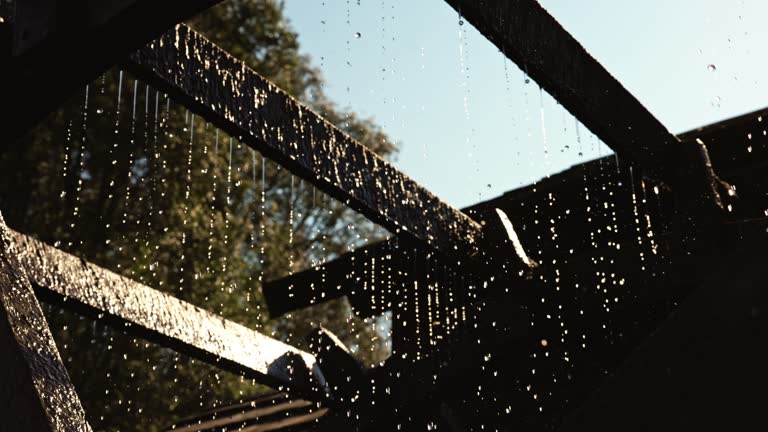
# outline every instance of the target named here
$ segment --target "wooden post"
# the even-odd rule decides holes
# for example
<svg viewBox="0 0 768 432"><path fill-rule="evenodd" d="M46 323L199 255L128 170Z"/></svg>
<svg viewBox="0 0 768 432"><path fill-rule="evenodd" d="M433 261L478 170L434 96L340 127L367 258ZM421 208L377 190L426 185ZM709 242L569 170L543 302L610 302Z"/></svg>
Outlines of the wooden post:
<svg viewBox="0 0 768 432"><path fill-rule="evenodd" d="M65 368L31 284L22 270L18 267L14 244L0 214L0 419L0 431L61 432L70 431L87 432L92 430L86 421L84 411Z"/></svg>

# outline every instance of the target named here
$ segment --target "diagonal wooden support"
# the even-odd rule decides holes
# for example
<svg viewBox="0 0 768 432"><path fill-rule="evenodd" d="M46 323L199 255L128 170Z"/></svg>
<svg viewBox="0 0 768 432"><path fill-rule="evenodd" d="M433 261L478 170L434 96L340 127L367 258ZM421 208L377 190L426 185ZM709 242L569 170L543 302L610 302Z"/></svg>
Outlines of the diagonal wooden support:
<svg viewBox="0 0 768 432"><path fill-rule="evenodd" d="M18 266L17 256L18 250L0 214L0 431L56 432L61 431L90 431L83 409L62 361L30 282Z"/></svg>
<svg viewBox="0 0 768 432"><path fill-rule="evenodd" d="M720 204L714 182L716 178L706 156L706 148L693 141L681 142L673 135L535 0L446 0L462 17L472 24L507 56L619 155L640 165L646 174L683 189L677 192L686 206L719 208Z"/></svg>
<svg viewBox="0 0 768 432"><path fill-rule="evenodd" d="M9 229L9 236L15 244L20 264L44 300L55 302L84 314L97 315L108 324L164 345L178 351L274 387L286 387L303 394L321 394L325 392L325 383L314 356L166 294L121 276Z"/></svg>
<svg viewBox="0 0 768 432"><path fill-rule="evenodd" d="M481 226L466 215L446 203L378 156L215 45L186 26L180 25L131 57L128 66L134 73L166 92L219 127L334 197L392 232L449 254L468 256L477 255L481 239Z"/></svg>
<svg viewBox="0 0 768 432"><path fill-rule="evenodd" d="M535 0L446 0L464 19L471 23L509 58L610 147L622 156L630 158L650 169L664 168L664 160L678 141L668 130L596 60Z"/></svg>

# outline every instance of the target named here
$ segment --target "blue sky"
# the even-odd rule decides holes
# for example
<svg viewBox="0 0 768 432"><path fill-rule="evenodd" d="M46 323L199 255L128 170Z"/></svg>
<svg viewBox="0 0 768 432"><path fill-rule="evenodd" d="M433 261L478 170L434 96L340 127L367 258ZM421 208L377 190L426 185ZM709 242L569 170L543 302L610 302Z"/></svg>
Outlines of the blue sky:
<svg viewBox="0 0 768 432"><path fill-rule="evenodd" d="M395 165L457 208L487 199L578 163L611 152L581 126L577 131L575 119L533 82L526 84L524 74L469 24L460 25L458 15L442 0L286 0L286 13L300 36L301 49L323 70L327 94L340 104L375 119L402 148ZM675 133L768 106L768 87L765 78L768 67L761 45L768 40L768 27L763 21L768 11L766 0L578 0L540 0L543 4L573 35L668 128Z"/></svg>

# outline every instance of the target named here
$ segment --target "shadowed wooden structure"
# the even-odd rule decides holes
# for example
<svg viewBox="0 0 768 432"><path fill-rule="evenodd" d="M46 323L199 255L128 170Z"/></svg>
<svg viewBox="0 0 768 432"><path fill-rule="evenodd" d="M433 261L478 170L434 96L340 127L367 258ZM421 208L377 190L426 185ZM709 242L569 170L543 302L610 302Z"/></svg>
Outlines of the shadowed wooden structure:
<svg viewBox="0 0 768 432"><path fill-rule="evenodd" d="M618 156L585 163L540 182L460 211L449 205L194 31L177 23L216 1L154 3L126 0L70 5L48 0L15 4L2 26L3 85L18 109L10 114L8 137L20 135L77 88L117 62L253 148L390 231L394 240L367 246L323 266L268 283L264 290L271 314L277 315L346 295L360 317L393 312L393 356L379 367L364 370L334 336L319 329L312 353L304 352L12 231L0 219L0 323L4 385L0 393L1 430L90 430L41 312L37 298L85 314L103 315L109 324L284 391L179 420L170 430L479 430L610 430L646 426L659 429L709 424L689 419L698 403L736 415L725 394L704 398L703 376L718 374L718 365L741 366L761 383L762 347L737 351L755 361L736 363L723 350L730 339L745 343L764 334L763 310L767 305L758 291L768 189L760 174L768 159L765 139L745 156L737 143L762 124L762 113L755 113L674 137L534 0L446 1L610 147ZM668 386L687 401L681 410L668 409L674 397L654 398L653 389ZM719 377L718 388L754 395L756 386ZM39 84L48 66L69 63L60 82ZM759 423L760 413L752 406L740 419L745 430ZM719 296L729 296L719 315L712 313ZM675 365L674 379L663 376L665 364ZM710 318L704 336L691 330ZM731 279L736 287L726 293L717 289ZM699 369L686 366L706 356ZM582 230L586 220L599 229Z"/></svg>

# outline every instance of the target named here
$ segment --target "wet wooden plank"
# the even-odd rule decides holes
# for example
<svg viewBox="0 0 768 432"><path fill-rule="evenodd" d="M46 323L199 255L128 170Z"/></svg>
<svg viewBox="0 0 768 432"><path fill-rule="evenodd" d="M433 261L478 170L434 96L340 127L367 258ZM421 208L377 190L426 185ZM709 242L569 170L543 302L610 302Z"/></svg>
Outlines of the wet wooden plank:
<svg viewBox="0 0 768 432"><path fill-rule="evenodd" d="M169 295L141 284L42 243L22 234L8 230L17 250L19 262L42 298L89 315L95 315L107 323L125 331L154 341L191 356L274 387L283 387L306 393L324 393L325 383L314 356Z"/></svg>
<svg viewBox="0 0 768 432"><path fill-rule="evenodd" d="M465 214L449 205L389 163L300 103L230 55L188 27L180 25L130 57L129 68L140 77L166 92L219 127L375 222L394 233L448 254L470 256L477 255L482 235L481 226Z"/></svg>
<svg viewBox="0 0 768 432"><path fill-rule="evenodd" d="M19 268L17 257L18 250L0 214L0 419L0 431L47 431L92 431L85 418L84 411L59 354L46 320L27 277Z"/></svg>

